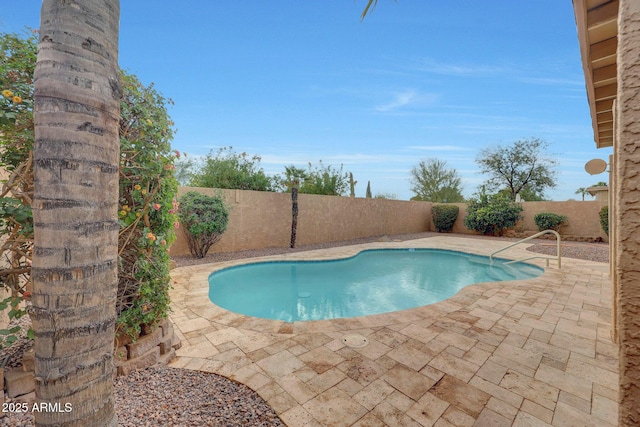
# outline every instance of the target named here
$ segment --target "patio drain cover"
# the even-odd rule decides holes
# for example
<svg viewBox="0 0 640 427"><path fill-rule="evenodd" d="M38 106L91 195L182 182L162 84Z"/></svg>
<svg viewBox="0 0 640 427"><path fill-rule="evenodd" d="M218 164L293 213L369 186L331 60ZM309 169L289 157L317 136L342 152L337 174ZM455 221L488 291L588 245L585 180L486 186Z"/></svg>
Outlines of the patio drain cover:
<svg viewBox="0 0 640 427"><path fill-rule="evenodd" d="M343 336L342 341L346 346L354 348L360 348L365 346L369 343L368 342L367 338L361 335L357 334L351 334L349 335Z"/></svg>

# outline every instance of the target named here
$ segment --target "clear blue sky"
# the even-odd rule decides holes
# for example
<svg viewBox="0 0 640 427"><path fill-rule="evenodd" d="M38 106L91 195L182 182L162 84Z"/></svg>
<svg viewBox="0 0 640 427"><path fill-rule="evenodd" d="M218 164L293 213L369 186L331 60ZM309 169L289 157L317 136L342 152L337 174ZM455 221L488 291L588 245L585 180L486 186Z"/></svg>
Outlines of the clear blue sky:
<svg viewBox="0 0 640 427"><path fill-rule="evenodd" d="M559 161L558 187L546 193L553 200L579 199L575 189L607 180L606 175L590 176L583 170L584 163L595 156L608 160L611 149L595 149L571 0L514 1L510 0L439 2L420 0L380 0L377 8L361 23L360 14L367 0L299 1L207 1L121 0L120 65L176 102L169 110L178 130L173 147L195 157L224 146L233 146L236 151L260 155L265 173L278 174L290 163L304 168L308 162L323 162L352 172L357 180L356 195L363 197L369 179L373 193L393 193L402 199L411 198L409 170L421 160L432 158L443 160L463 178L464 194L470 196L487 177L480 174L475 160L481 148L509 144L517 139L538 137L551 143L550 154ZM21 32L25 26L39 28L40 0L1 1L0 7L0 32Z"/></svg>

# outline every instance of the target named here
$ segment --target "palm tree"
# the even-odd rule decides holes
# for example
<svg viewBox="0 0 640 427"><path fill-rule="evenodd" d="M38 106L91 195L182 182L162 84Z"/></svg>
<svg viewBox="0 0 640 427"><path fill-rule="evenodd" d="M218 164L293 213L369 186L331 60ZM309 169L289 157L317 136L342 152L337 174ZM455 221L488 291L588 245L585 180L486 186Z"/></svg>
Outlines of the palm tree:
<svg viewBox="0 0 640 427"><path fill-rule="evenodd" d="M586 188L582 187L581 187L576 190L575 194L581 195L582 197L582 201L584 201L585 197L585 196L588 192Z"/></svg>
<svg viewBox="0 0 640 427"><path fill-rule="evenodd" d="M35 120L33 216L34 220L33 289L31 315L35 336L36 400L63 410L35 412L36 425L116 426L117 422L114 406L113 379L113 354L117 277L119 140L118 135L120 91L117 66L120 0L85 0L81 2L63 2L56 0L44 0L41 11L40 42L34 78Z"/></svg>
<svg viewBox="0 0 640 427"><path fill-rule="evenodd" d="M298 218L299 209L298 206L298 196L300 185L307 177L306 172L302 169L298 168L293 165L285 166L285 172L284 185L291 191L292 209L292 222L290 240L290 247L295 248L297 232Z"/></svg>
<svg viewBox="0 0 640 427"><path fill-rule="evenodd" d="M378 0L368 0L368 2L363 11L361 15L361 19L364 19L368 13L370 9L372 10L376 8ZM373 9L372 8L373 5Z"/></svg>

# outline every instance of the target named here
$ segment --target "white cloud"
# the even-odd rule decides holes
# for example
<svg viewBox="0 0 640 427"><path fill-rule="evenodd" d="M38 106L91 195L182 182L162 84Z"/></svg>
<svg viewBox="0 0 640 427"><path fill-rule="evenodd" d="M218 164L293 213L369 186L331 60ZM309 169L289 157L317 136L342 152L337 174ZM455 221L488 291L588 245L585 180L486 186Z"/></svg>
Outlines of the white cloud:
<svg viewBox="0 0 640 427"><path fill-rule="evenodd" d="M394 110L407 105L411 103L412 100L414 100L416 95L414 91L408 91L404 92L395 94L394 99L386 104L380 105L375 107L376 110L384 112Z"/></svg>
<svg viewBox="0 0 640 427"><path fill-rule="evenodd" d="M313 165L317 165L320 159L324 165L331 165L335 167L351 165L363 165L385 163L385 164L396 163L404 163L413 161L413 157L407 155L385 154L340 153L328 155L316 154L303 154L298 153L294 154L266 154L261 156L262 159L261 164L266 165L288 165L293 164L304 168L310 161Z"/></svg>
<svg viewBox="0 0 640 427"><path fill-rule="evenodd" d="M471 148L453 145L422 145L418 146L409 146L405 148L415 150L432 151L473 151L473 149Z"/></svg>
<svg viewBox="0 0 640 427"><path fill-rule="evenodd" d="M378 105L374 107L376 111L383 112L388 112L397 110L409 106L419 106L433 104L437 98L437 95L433 94L422 94L415 90L406 90L404 91L393 94L391 101Z"/></svg>
<svg viewBox="0 0 640 427"><path fill-rule="evenodd" d="M475 64L454 64L435 61L431 59L421 59L415 64L414 68L420 71L429 73L458 76L471 76L492 75L505 73L508 69L502 66Z"/></svg>
<svg viewBox="0 0 640 427"><path fill-rule="evenodd" d="M584 80L574 79L557 78L549 77L522 77L517 79L517 81L530 84L547 85L577 86L583 89L584 84Z"/></svg>

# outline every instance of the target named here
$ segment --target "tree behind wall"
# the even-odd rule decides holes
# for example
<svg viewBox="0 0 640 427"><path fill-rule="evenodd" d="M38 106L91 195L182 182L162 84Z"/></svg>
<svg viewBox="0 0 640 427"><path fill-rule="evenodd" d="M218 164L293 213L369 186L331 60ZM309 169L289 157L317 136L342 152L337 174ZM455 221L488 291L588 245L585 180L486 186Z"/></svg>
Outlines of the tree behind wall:
<svg viewBox="0 0 640 427"><path fill-rule="evenodd" d="M461 192L461 179L458 175L456 169L447 169L446 162L436 159L429 159L425 161L421 161L418 165L413 167L411 171L411 189L416 195L411 200L429 201L437 203L458 203L464 201L464 197Z"/></svg>
<svg viewBox="0 0 640 427"><path fill-rule="evenodd" d="M65 2L44 0L41 13L40 43L35 74L35 127L34 166L35 186L33 206L34 227L33 290L31 315L35 334L35 367L37 400L51 404L72 404L71 412L34 412L36 425L71 425L116 426L117 422L114 406L113 379L113 352L117 282L117 251L119 224L117 219L119 146L118 131L120 88L118 81L118 64L119 0L88 0L81 2Z"/></svg>
<svg viewBox="0 0 640 427"><path fill-rule="evenodd" d="M259 166L262 157L256 155L250 156L246 152L240 153L236 153L232 147L221 147L216 154L210 152L204 160L201 166L197 172L185 171L186 174L191 174L191 180L190 185L200 187L227 189L236 189L260 191L271 191L273 184L271 180Z"/></svg>
<svg viewBox="0 0 640 427"><path fill-rule="evenodd" d="M589 193L585 187L581 187L576 190L575 194L580 195L581 195L583 202L585 199L585 195Z"/></svg>
<svg viewBox="0 0 640 427"><path fill-rule="evenodd" d="M349 184L349 174L342 171L344 170L342 164L339 169L335 168L330 165L324 165L322 161L319 161L319 166L313 166L310 162L304 180L300 182L299 193L322 195L332 195L339 196L345 194Z"/></svg>
<svg viewBox="0 0 640 427"><path fill-rule="evenodd" d="M482 149L476 161L481 169L481 173L490 175L487 185L488 189L496 192L504 189L511 200L515 200L516 196L524 190L542 199L546 189L556 187L556 173L555 168L557 161L546 154L546 149L550 146L547 142L536 138L515 141L511 146L500 146ZM536 197L528 196L527 201Z"/></svg>

